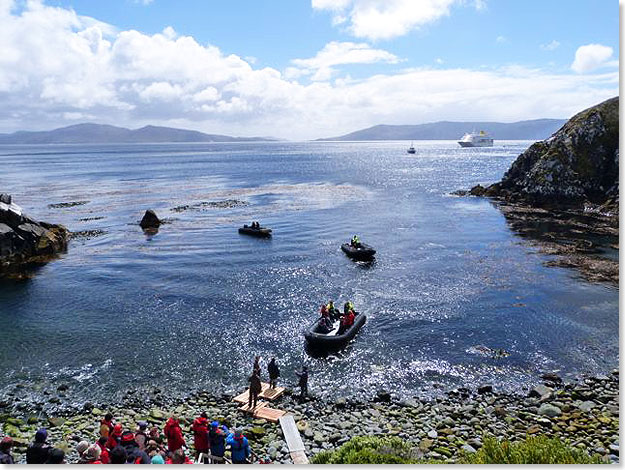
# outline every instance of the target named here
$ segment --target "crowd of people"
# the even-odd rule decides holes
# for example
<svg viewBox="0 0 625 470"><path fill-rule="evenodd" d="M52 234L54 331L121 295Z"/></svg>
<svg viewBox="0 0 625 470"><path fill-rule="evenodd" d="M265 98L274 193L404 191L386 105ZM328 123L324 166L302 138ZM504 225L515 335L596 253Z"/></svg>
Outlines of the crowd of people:
<svg viewBox="0 0 625 470"><path fill-rule="evenodd" d="M134 431L124 430L122 425L116 422L111 414L106 414L100 423L98 440L94 442L82 441L75 446L79 464L190 464L194 463L187 453L188 447L178 418L174 415L168 419L162 431L155 427L148 429L148 422L140 422ZM229 447L231 463L248 463L253 453L247 439L239 429L229 431L226 425L215 421L209 422L206 413L202 413L192 423L190 430L193 435L193 446L195 450L194 460L201 463L226 463L225 452ZM26 453L26 464L59 464L66 463L65 451L48 444L48 433L44 427L36 432L33 442L29 444ZM15 464L12 454L13 441L11 437L4 437L0 443L0 464Z"/></svg>
<svg viewBox="0 0 625 470"><path fill-rule="evenodd" d="M337 334L341 335L354 324L356 314L355 314L353 302L349 301L345 302L342 314L338 309L336 309L332 300L331 300L326 304L322 305L320 311L321 317L319 318L317 330L323 334L328 334L334 330L336 321L340 322L339 328Z"/></svg>

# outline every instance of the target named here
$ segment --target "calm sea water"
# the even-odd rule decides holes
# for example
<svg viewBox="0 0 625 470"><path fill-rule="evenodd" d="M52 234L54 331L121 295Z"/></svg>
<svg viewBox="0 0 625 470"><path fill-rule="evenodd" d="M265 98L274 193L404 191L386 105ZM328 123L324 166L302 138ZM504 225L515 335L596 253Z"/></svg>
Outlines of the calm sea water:
<svg viewBox="0 0 625 470"><path fill-rule="evenodd" d="M101 236L72 241L66 255L40 269L31 281L0 283L0 382L6 387L19 382L38 392L66 382L75 398L110 398L123 388L156 383L180 394L196 388L223 390L243 388L254 355L278 356L284 382L295 383L294 370L306 362L311 369L311 390L320 396L369 395L383 387L404 396L428 394L437 389L490 382L507 391L518 391L547 370L570 374L603 372L618 365L618 288L584 282L575 271L542 266L547 259L510 230L502 214L488 200L448 196L453 190L496 181L530 142L506 142L490 149L461 149L453 142L418 142L416 155L406 155L407 142L376 143L283 143L56 146L0 146L0 192L10 192L26 212L38 219L65 224L71 231L102 230ZM369 319L355 340L340 356L314 360L304 352L303 331L316 318L319 305L330 298L341 304L349 298ZM339 245L356 233L379 251L374 265L357 264L344 257ZM146 236L136 224L148 207L170 221L155 236ZM238 235L237 227L254 219L274 229L273 240L261 240ZM479 345L508 350L511 356L498 359L483 356L473 348ZM204 203L239 200L247 204L226 208ZM84 201L81 206L54 208L48 204ZM182 205L193 206L180 212L171 210Z"/></svg>

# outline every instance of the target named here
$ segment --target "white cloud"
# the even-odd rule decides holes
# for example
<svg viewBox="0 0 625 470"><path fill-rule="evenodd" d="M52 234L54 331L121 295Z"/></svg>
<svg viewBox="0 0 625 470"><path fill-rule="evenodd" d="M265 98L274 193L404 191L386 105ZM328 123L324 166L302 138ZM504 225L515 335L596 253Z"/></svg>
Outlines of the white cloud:
<svg viewBox="0 0 625 470"><path fill-rule="evenodd" d="M576 73L585 73L607 65L614 65L614 61L610 61L614 50L610 47L597 44L588 44L578 48L575 55L575 59L571 67Z"/></svg>
<svg viewBox="0 0 625 470"><path fill-rule="evenodd" d="M22 10L12 10L6 0L0 1L0 133L21 129L48 129L85 120L135 127L147 124L169 125L231 135L272 135L294 139L333 136L380 123L402 124L449 120L484 120L509 121L542 117L567 117L586 107L618 94L619 81L618 70L580 75L572 73L555 74L518 67L473 70L469 69L417 68L355 80L348 77L340 77L333 81L297 82L298 75L309 77L347 63L396 62L394 54L359 43L336 43L308 59L299 59L283 74L272 68L257 68L237 55L225 55L214 45L201 45L191 37L178 35L168 27L161 33L149 35L134 30L122 31L91 18L82 17L70 10L50 7L31 1Z"/></svg>
<svg viewBox="0 0 625 470"><path fill-rule="evenodd" d="M507 42L507 41L506 37L500 35L500 36L497 37L496 40L497 43L503 43Z"/></svg>
<svg viewBox="0 0 625 470"><path fill-rule="evenodd" d="M543 50L548 51L552 51L556 49L560 46L560 43L556 40L554 40L549 43L544 44L540 45L540 48Z"/></svg>
<svg viewBox="0 0 625 470"><path fill-rule="evenodd" d="M373 40L388 39L404 35L411 31L449 15L451 6L455 4L463 4L464 0L312 0L312 8L320 10L327 10L333 13L333 24L342 24L349 21L348 31L355 36ZM483 9L485 5L484 1L477 0L473 4L476 9Z"/></svg>
<svg viewBox="0 0 625 470"><path fill-rule="evenodd" d="M318 81L330 79L336 71L333 67L338 65L353 64L368 64L382 62L394 64L400 61L398 57L391 53L384 50L371 48L368 44L364 43L340 42L334 41L325 45L314 57L306 59L295 59L291 61L298 68L294 69L290 67L287 71L288 76L295 78L304 75L308 75L312 74L312 79Z"/></svg>

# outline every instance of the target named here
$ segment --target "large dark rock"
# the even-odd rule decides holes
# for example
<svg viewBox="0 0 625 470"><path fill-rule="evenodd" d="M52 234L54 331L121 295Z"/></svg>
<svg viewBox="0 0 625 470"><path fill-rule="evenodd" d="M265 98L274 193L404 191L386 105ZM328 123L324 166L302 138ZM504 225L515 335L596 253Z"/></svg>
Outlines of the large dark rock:
<svg viewBox="0 0 625 470"><path fill-rule="evenodd" d="M469 192L473 195L483 195L531 204L535 206L582 205L586 203L605 205L604 210L618 211L619 177L619 97L615 97L580 113L569 120L564 126L548 139L534 144L517 158L500 182L485 188L478 185Z"/></svg>
<svg viewBox="0 0 625 470"><path fill-rule="evenodd" d="M162 223L153 210L149 209L145 213L139 225L144 229L151 229L158 228Z"/></svg>
<svg viewBox="0 0 625 470"><path fill-rule="evenodd" d="M58 253L66 249L69 232L64 226L35 221L22 213L21 208L12 202L11 196L4 194L0 194L0 276L10 275L19 276L29 265L45 263Z"/></svg>

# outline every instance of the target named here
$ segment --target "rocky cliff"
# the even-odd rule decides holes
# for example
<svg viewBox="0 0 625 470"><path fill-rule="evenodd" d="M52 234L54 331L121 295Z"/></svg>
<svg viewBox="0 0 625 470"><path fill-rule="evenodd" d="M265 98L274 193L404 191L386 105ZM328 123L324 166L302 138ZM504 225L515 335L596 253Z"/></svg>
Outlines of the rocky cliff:
<svg viewBox="0 0 625 470"><path fill-rule="evenodd" d="M11 196L4 194L0 194L0 276L25 277L25 271L30 267L46 263L60 252L66 250L69 232L65 227L34 220L23 213L21 208L12 201Z"/></svg>
<svg viewBox="0 0 625 470"><path fill-rule="evenodd" d="M501 181L486 188L479 186L472 189L470 194L497 197L516 202L525 202L534 206L545 206L570 205L581 206L587 203L598 205L603 205L613 211L618 211L619 179L619 98L615 97L600 104L581 112L572 118L559 130L548 139L534 144L516 159Z"/></svg>

